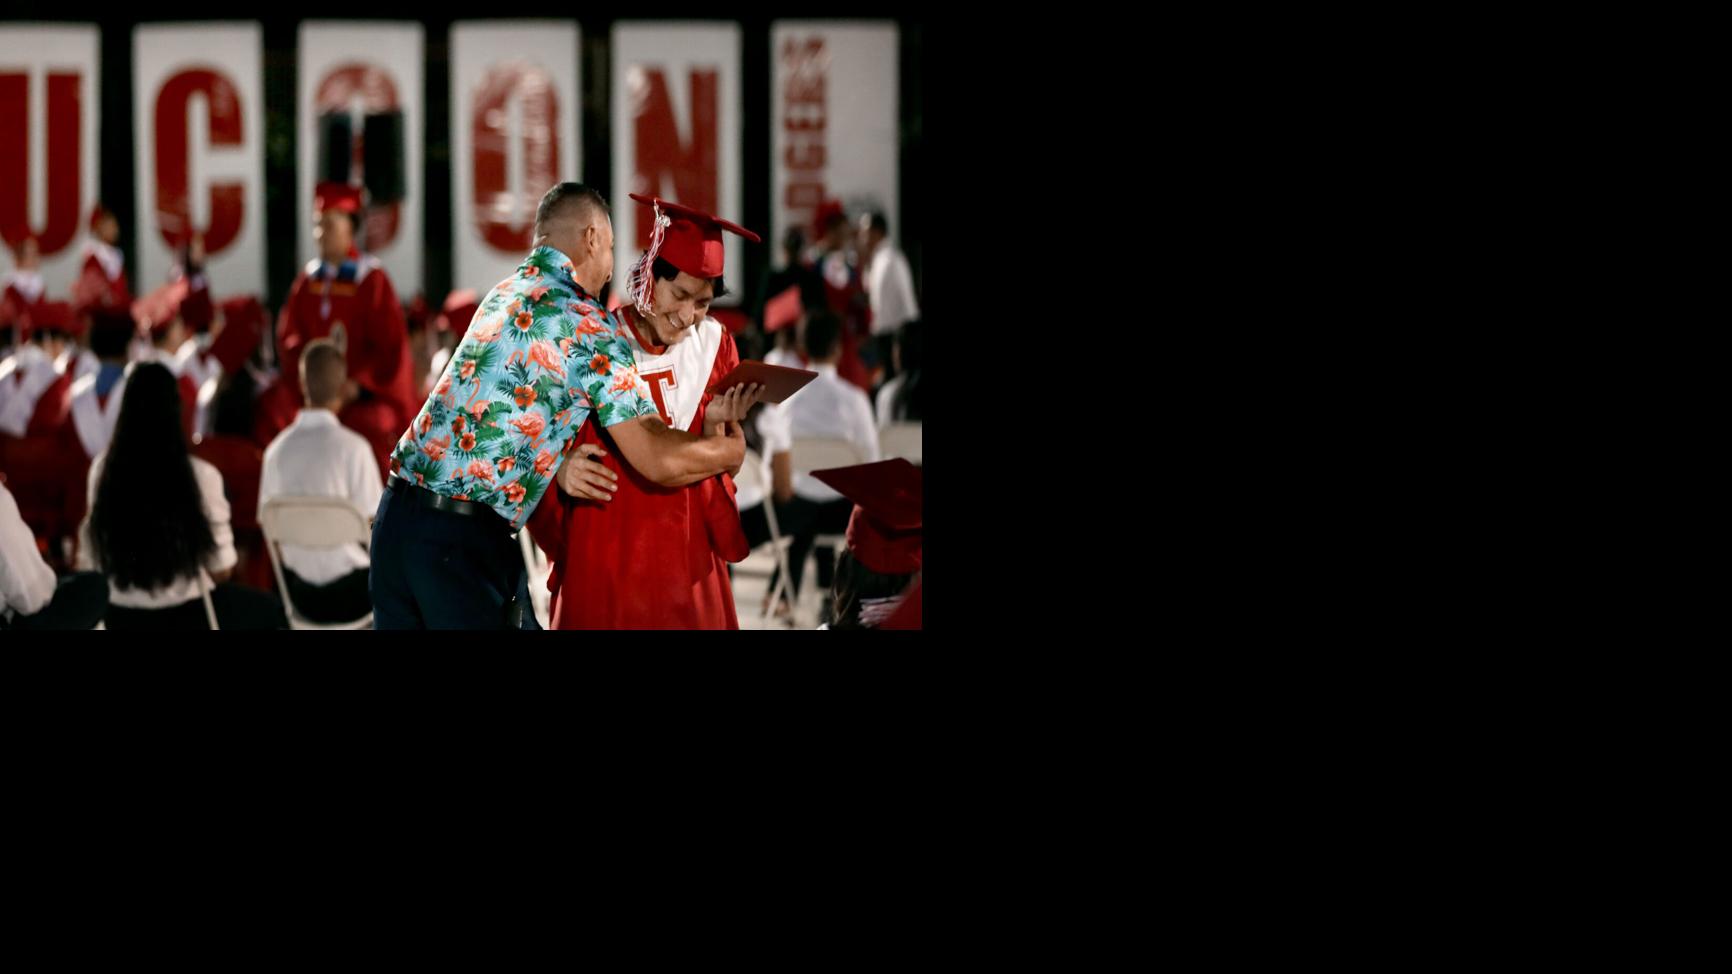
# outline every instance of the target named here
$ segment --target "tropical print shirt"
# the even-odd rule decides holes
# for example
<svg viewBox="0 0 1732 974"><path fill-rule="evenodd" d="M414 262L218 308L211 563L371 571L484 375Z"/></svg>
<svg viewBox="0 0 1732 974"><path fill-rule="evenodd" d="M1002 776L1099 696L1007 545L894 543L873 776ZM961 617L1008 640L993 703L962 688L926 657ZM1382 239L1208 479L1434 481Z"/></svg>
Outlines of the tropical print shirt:
<svg viewBox="0 0 1732 974"><path fill-rule="evenodd" d="M552 484L553 473L585 420L592 414L603 427L657 412L617 320L574 280L571 260L555 248L536 248L511 276L488 292L433 392L393 451L390 466L394 474L447 497L488 504L515 528L521 527Z"/></svg>

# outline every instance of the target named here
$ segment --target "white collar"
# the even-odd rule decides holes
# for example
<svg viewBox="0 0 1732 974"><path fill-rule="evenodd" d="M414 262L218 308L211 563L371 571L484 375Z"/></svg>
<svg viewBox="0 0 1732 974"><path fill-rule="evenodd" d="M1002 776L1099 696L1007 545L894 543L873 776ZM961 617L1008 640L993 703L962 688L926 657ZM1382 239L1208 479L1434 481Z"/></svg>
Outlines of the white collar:
<svg viewBox="0 0 1732 974"><path fill-rule="evenodd" d="M27 301L34 302L40 298L44 289L44 281L40 272L20 269L15 269L8 274L6 281L7 285L16 288Z"/></svg>
<svg viewBox="0 0 1732 974"><path fill-rule="evenodd" d="M11 359L20 374L40 362L50 362L48 354L33 342L28 342L15 348Z"/></svg>
<svg viewBox="0 0 1732 974"><path fill-rule="evenodd" d="M86 245L86 252L96 257L108 279L112 281L118 279L124 268L124 262L122 253L118 248L95 239L90 239Z"/></svg>

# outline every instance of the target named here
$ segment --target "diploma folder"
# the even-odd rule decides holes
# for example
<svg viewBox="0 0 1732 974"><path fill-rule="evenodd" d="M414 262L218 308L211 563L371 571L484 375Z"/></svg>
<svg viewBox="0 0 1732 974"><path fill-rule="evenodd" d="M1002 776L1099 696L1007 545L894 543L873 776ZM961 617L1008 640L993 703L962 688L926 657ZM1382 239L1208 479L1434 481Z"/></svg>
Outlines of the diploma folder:
<svg viewBox="0 0 1732 974"><path fill-rule="evenodd" d="M766 388L761 392L759 401L767 403L782 403L818 376L818 372L777 366L757 361L748 360L740 363L710 390L713 394L720 395L736 385L749 384L762 384Z"/></svg>

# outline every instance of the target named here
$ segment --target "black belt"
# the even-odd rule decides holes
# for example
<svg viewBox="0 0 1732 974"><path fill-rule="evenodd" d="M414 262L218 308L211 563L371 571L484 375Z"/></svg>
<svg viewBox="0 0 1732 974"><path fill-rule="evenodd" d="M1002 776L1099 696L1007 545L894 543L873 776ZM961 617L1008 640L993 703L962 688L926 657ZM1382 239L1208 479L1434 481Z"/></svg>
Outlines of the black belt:
<svg viewBox="0 0 1732 974"><path fill-rule="evenodd" d="M456 499L439 494L393 475L389 488L418 506L463 516L488 517L509 533L510 524L490 506L476 502Z"/></svg>

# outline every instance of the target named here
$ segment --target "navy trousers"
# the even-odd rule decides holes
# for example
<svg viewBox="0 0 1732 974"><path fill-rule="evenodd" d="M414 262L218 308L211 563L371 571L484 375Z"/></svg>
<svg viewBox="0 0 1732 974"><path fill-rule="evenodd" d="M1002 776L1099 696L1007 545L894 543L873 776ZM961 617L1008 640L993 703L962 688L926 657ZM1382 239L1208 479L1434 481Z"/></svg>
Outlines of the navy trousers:
<svg viewBox="0 0 1732 974"><path fill-rule="evenodd" d="M490 515L470 516L421 507L406 493L386 489L377 511L372 532L369 590L373 606L375 629L539 629L528 592L528 574L519 544L503 519Z"/></svg>

